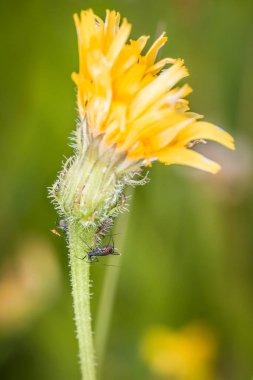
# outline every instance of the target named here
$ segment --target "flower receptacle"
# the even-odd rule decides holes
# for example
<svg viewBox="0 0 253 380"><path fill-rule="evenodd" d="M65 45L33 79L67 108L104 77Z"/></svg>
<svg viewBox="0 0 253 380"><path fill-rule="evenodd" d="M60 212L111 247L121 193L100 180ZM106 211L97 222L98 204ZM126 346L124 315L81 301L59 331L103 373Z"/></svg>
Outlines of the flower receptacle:
<svg viewBox="0 0 253 380"><path fill-rule="evenodd" d="M95 138L88 135L87 129L85 120L77 128L74 144L75 150L75 155L68 159L59 175L57 180L50 190L51 196L60 214L67 218L78 221L85 227L89 225L99 224L100 221L120 211L122 200L121 196L126 182L126 177L123 171L118 171L119 163L125 159L112 149L101 150L101 144L99 135Z"/></svg>

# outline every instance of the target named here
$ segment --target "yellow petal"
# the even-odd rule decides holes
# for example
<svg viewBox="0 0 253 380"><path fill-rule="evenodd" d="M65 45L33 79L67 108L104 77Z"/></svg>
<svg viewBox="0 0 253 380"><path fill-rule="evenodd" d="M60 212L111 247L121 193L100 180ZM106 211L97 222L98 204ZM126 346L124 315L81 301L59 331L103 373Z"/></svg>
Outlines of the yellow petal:
<svg viewBox="0 0 253 380"><path fill-rule="evenodd" d="M112 42L113 39L119 28L120 16L120 14L118 12L106 10L106 17L104 25L104 51L107 52L109 47Z"/></svg>
<svg viewBox="0 0 253 380"><path fill-rule="evenodd" d="M126 45L121 51L113 66L111 70L111 75L113 80L117 80L117 78L121 79L123 77L125 72L138 62L138 54L135 54L135 50L131 49L130 45Z"/></svg>
<svg viewBox="0 0 253 380"><path fill-rule="evenodd" d="M93 88L90 81L85 78L81 75L77 73L72 73L72 80L74 81L78 88L78 105L79 111L82 117L84 117L85 116L86 106L88 99L92 96L93 92Z"/></svg>
<svg viewBox="0 0 253 380"><path fill-rule="evenodd" d="M125 20L124 18L120 28L109 47L107 54L107 60L109 65L112 66L117 57L124 46L129 36L131 29L131 25L127 22L126 18Z"/></svg>
<svg viewBox="0 0 253 380"><path fill-rule="evenodd" d="M100 50L96 50L87 54L87 64L88 68L92 81L93 94L90 98L87 106L89 121L97 133L101 130L103 122L106 120L110 108L112 95L111 83L110 72L106 62L105 58ZM101 61L105 61L103 65L101 65Z"/></svg>
<svg viewBox="0 0 253 380"><path fill-rule="evenodd" d="M123 77L121 77L114 81L114 87L113 85L114 93L114 98L118 101L124 101L128 103L139 89L139 84L145 70L145 66L138 64L140 65L135 65L130 68L125 74Z"/></svg>
<svg viewBox="0 0 253 380"><path fill-rule="evenodd" d="M220 170L220 165L210 160L193 150L184 148L173 147L169 147L169 148L157 153L157 159L161 162L167 165L175 164L191 166L214 174Z"/></svg>
<svg viewBox="0 0 253 380"><path fill-rule="evenodd" d="M127 105L126 107L125 103L117 102L112 102L110 112L110 117L108 120L108 124L113 120L117 121L118 129L119 127L120 131L124 131L125 129L126 119L126 115Z"/></svg>
<svg viewBox="0 0 253 380"><path fill-rule="evenodd" d="M161 149L159 146L160 141L156 141L157 137L161 131L170 131L174 137L177 132L173 127L187 118L183 115L175 113L165 108L163 111L157 112L148 113L137 119L127 126L129 130L124 142L122 148L127 150L135 144L135 142L141 139L150 139L150 146L156 150Z"/></svg>
<svg viewBox="0 0 253 380"><path fill-rule="evenodd" d="M186 96L192 92L191 88L187 83L180 88L174 88L167 93L163 94L162 95L152 106L151 109L154 110L158 110L164 107L167 107L171 108L171 106L177 107L178 103L182 101L181 97L182 98Z"/></svg>
<svg viewBox="0 0 253 380"><path fill-rule="evenodd" d="M92 37L101 39L102 35L103 21L98 18L93 12L91 9L87 9L89 10L83 11L81 13L81 21L79 25L80 25L80 42L85 48L89 48L91 45L91 41Z"/></svg>
<svg viewBox="0 0 253 380"><path fill-rule="evenodd" d="M145 57L146 59L147 66L149 66L153 65L157 56L159 50L166 42L168 38L166 37L165 36L165 32L163 32L159 38L155 41L147 53Z"/></svg>
<svg viewBox="0 0 253 380"><path fill-rule="evenodd" d="M149 36L142 36L137 40L130 40L130 44L125 45L122 49L118 57L113 66L112 71L112 75L113 79L120 77L118 76L123 77L125 71L135 64L141 64L140 54L145 45L147 40L148 40Z"/></svg>
<svg viewBox="0 0 253 380"><path fill-rule="evenodd" d="M234 150L235 149L233 137L228 133L220 128L210 123L201 121L193 124L185 128L179 133L178 138L178 143L181 145L187 145L191 141L200 139L211 140L221 144L225 146L230 149Z"/></svg>
<svg viewBox="0 0 253 380"><path fill-rule="evenodd" d="M116 32L118 30L120 19L120 13L113 10L111 11L107 9L106 12L106 16L104 26L104 33L108 35L113 36Z"/></svg>
<svg viewBox="0 0 253 380"><path fill-rule="evenodd" d="M169 123L169 119L168 121L167 128L164 128L163 132L158 133L154 136L153 137L151 143L154 150L159 150L165 147L169 144L177 137L177 140L181 130L183 130L188 125L192 125L193 122L196 116L197 115L193 114L192 118L191 115L185 116L185 114L175 114L178 116L176 120L175 118L172 127Z"/></svg>
<svg viewBox="0 0 253 380"><path fill-rule="evenodd" d="M188 71L183 65L183 60L178 60L171 67L163 72L150 83L141 90L136 96L133 100L130 107L129 118L132 119L136 118L138 116L155 102L167 91L171 88L181 79L188 75Z"/></svg>
<svg viewBox="0 0 253 380"><path fill-rule="evenodd" d="M138 53L140 54L141 52L144 48L149 38L149 36L146 36L144 35L140 37L136 40L132 40L131 38L130 42L130 46L133 48L137 49Z"/></svg>
<svg viewBox="0 0 253 380"><path fill-rule="evenodd" d="M152 73L153 75L158 73L159 72L163 69L165 65L170 64L172 64L176 62L176 60L172 58L164 58L153 65L148 67L146 73Z"/></svg>

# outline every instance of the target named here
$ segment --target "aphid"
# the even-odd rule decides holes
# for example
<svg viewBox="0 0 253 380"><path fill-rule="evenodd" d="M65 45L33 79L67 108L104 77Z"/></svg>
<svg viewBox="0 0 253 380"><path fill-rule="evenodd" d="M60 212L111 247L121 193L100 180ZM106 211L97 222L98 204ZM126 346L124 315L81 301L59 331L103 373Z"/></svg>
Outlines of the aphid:
<svg viewBox="0 0 253 380"><path fill-rule="evenodd" d="M103 245L93 249L90 247L89 247L87 243L85 243L89 250L85 256L81 259L87 258L87 261L90 262L99 262L98 257L106 256L111 255L121 255L117 252L116 251L114 246L114 242L113 241L113 245L109 244Z"/></svg>
<svg viewBox="0 0 253 380"><path fill-rule="evenodd" d="M97 244L101 237L104 237L108 230L112 227L113 223L113 221L112 217L109 217L103 221L97 229L95 235L95 244L96 242Z"/></svg>
<svg viewBox="0 0 253 380"><path fill-rule="evenodd" d="M87 252L87 257L89 262L93 262L98 261L98 256L102 256L115 255L119 255L119 253L115 252L115 250L114 246L110 245L104 245L97 248L91 250Z"/></svg>
<svg viewBox="0 0 253 380"><path fill-rule="evenodd" d="M121 206L124 207L125 207L127 199L126 195L124 195L126 194L122 192L121 195Z"/></svg>
<svg viewBox="0 0 253 380"><path fill-rule="evenodd" d="M65 233L68 232L68 225L66 220L62 219L60 220L59 220L58 224L58 228L59 228L65 232Z"/></svg>

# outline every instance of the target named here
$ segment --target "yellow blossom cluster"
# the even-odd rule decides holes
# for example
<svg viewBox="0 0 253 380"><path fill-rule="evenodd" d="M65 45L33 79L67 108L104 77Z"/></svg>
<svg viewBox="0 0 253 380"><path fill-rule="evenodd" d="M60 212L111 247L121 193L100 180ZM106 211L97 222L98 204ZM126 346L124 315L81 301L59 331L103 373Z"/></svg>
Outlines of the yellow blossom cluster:
<svg viewBox="0 0 253 380"><path fill-rule="evenodd" d="M204 139L211 140L222 144L230 149L234 149L233 138L226 132L211 123L200 121L202 116L189 111L188 101L184 99L192 90L187 84L176 88L178 81L187 76L188 72L182 59L166 58L156 61L159 50L168 40L164 33L143 54L149 36L142 36L136 40L128 40L131 30L131 26L125 18L120 24L120 14L114 11L107 11L105 22L89 9L81 12L80 16L74 15L78 38L80 67L78 73L73 73L72 77L78 89L78 104L81 119L86 120L89 130L93 137L100 136L101 146L114 149L118 152L124 154L131 161L139 161L143 164L148 165L157 160L166 164L179 164L191 166L214 173L221 167L216 163L206 158L191 148L191 142Z"/></svg>

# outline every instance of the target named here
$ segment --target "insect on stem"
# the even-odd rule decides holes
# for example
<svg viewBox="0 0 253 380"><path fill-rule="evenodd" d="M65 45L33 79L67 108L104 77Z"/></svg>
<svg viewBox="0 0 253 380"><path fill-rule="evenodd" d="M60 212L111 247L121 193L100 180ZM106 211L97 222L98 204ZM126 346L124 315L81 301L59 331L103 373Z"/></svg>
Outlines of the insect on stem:
<svg viewBox="0 0 253 380"><path fill-rule="evenodd" d="M85 244L89 250L86 252L86 256L84 256L83 259L86 257L87 257L87 262L99 262L98 257L101 257L111 255L119 255L121 254L117 252L114 245L114 241L112 235L111 236L113 242L112 246L111 244L107 244L96 247L97 248L92 248L84 241Z"/></svg>

